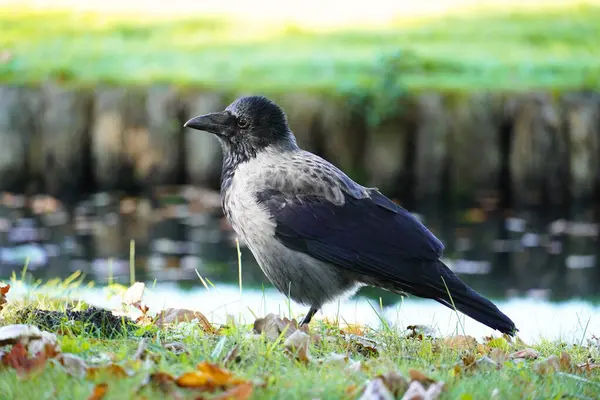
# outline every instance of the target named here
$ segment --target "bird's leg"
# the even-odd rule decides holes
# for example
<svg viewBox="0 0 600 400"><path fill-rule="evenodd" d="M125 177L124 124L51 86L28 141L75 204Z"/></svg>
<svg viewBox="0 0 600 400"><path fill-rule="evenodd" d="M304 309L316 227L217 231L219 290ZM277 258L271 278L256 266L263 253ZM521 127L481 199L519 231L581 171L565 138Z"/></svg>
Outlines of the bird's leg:
<svg viewBox="0 0 600 400"><path fill-rule="evenodd" d="M317 313L318 309L319 308L313 307L312 306L306 315L299 324L300 326L309 324L313 316Z"/></svg>

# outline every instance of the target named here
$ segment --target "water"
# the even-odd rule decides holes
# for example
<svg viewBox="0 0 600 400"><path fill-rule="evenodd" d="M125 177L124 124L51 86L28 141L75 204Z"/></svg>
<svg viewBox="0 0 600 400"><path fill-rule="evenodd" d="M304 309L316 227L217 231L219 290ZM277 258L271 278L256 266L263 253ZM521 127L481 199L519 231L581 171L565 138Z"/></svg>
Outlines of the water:
<svg viewBox="0 0 600 400"><path fill-rule="evenodd" d="M20 273L28 258L27 272L40 279L64 278L76 271L82 271L88 279L101 285L109 281L128 283L130 279L130 256L135 258L135 279L157 284L148 298L153 307L162 307L158 302L164 299L173 307L192 305L216 321L223 320L228 312L250 319L248 307L258 314L273 311L289 312L285 298L274 290L254 261L249 251L241 244L243 295L240 301L238 286L238 258L234 233L221 216L218 194L187 187L157 188L151 198L134 198L121 196L117 193L98 193L70 208L46 196L26 197L4 193L0 199L0 279L6 279L14 272ZM423 211L417 215L445 242L446 263L474 288L495 301L517 324L524 338L561 337L580 340L586 324L590 333L599 333L600 313L595 301L600 290L600 275L596 260L600 253L598 226L589 210L579 210L570 218L541 218L537 213L497 210L481 207L454 211ZM412 324L436 325L444 333L455 332L458 326L455 313L432 301L412 299L402 301L398 295L366 287L357 297L339 304L341 315L349 321L377 325L379 320L370 303L378 309L381 300L387 320L401 327ZM465 331L479 337L491 333L487 328L470 319L465 322ZM81 295L101 306L112 305L99 292L92 290ZM216 284L218 290L207 291L199 282L198 274ZM322 310L330 319L338 313L338 304L329 304ZM304 315L305 309L292 303L291 310L298 316Z"/></svg>

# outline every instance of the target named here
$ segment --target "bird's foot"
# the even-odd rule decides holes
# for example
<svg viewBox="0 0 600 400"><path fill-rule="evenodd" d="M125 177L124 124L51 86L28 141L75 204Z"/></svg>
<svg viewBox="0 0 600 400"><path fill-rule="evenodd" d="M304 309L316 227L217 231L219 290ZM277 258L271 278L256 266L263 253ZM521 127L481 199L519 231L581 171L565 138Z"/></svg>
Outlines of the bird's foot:
<svg viewBox="0 0 600 400"><path fill-rule="evenodd" d="M311 307L307 314L305 316L301 321L299 324L299 326L308 325L312 319L312 318L316 313L318 310L318 308L312 307Z"/></svg>

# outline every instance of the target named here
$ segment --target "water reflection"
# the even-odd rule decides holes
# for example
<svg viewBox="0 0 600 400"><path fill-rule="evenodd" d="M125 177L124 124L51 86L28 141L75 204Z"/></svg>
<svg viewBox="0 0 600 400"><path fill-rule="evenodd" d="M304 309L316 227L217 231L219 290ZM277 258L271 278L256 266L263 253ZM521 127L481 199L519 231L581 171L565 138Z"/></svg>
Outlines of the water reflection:
<svg viewBox="0 0 600 400"><path fill-rule="evenodd" d="M15 270L19 273L28 258L28 271L38 278L66 277L76 270L84 272L90 280L102 283L110 279L124 283L129 282L131 241L135 242L135 272L137 280L177 281L188 288L199 284L197 274L216 282L237 282L238 274L235 235L221 215L218 193L184 186L157 188L151 198L132 198L113 193L98 193L70 208L45 195L28 197L4 193L0 202L0 278L6 278ZM417 215L445 242L447 263L467 282L485 295L500 298L526 295L530 297L560 299L579 297L593 297L600 289L599 269L596 260L600 253L598 224L594 222L592 213L580 210L572 220L562 219L543 220L534 213L507 213L502 211L474 208L464 210L423 212ZM242 243L243 277L244 286L258 288L270 285ZM384 303L389 304L398 301L400 297L366 287L361 293L373 297L383 296Z"/></svg>

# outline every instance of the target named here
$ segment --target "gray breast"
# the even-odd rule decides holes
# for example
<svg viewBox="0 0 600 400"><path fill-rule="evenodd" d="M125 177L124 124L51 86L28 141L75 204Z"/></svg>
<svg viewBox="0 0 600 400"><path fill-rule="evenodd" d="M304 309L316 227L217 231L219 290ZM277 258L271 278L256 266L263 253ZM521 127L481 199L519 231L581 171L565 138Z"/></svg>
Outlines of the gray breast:
<svg viewBox="0 0 600 400"><path fill-rule="evenodd" d="M265 274L277 289L299 303L320 307L323 303L345 292L352 293L357 287L353 276L337 267L317 260L305 254L288 249L274 237L276 224L264 206L258 203L255 194L260 190L275 189L298 194L312 191L338 204L343 203L344 196L338 184L316 186L303 169L306 165L298 162L294 163L294 157L281 158L268 152L263 152L254 159L239 165L232 179L231 184L223 194L223 204L226 215L233 228L250 250Z"/></svg>

